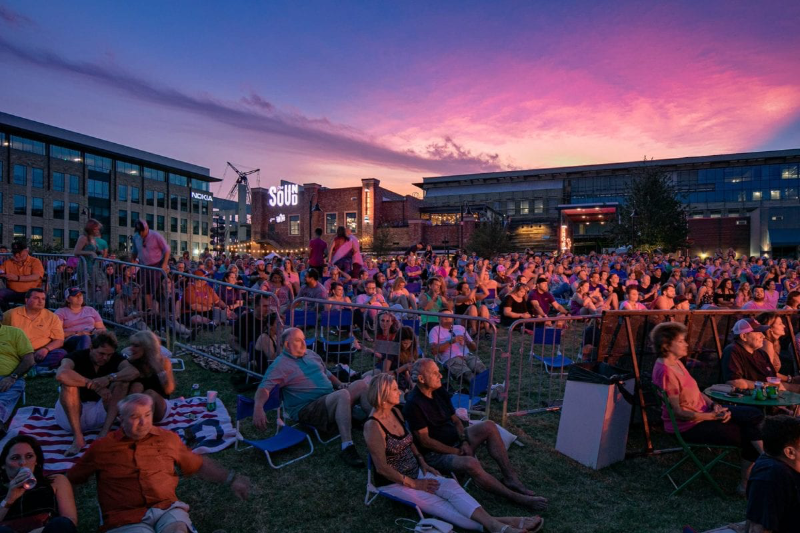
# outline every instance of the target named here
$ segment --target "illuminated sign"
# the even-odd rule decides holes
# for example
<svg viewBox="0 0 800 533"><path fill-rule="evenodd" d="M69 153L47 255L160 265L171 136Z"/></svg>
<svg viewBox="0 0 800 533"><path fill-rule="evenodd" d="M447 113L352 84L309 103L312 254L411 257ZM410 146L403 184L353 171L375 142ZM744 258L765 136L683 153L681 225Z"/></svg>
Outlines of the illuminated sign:
<svg viewBox="0 0 800 533"><path fill-rule="evenodd" d="M272 186L268 189L269 197L268 204L273 207L278 206L294 206L298 204L298 184L286 184L279 187Z"/></svg>
<svg viewBox="0 0 800 533"><path fill-rule="evenodd" d="M560 249L562 253L570 250L572 244L571 240L568 236L568 231L567 225L562 225L560 229Z"/></svg>
<svg viewBox="0 0 800 533"><path fill-rule="evenodd" d="M212 195L204 194L197 192L192 191L190 196L194 199L204 200L209 201L213 201L213 197Z"/></svg>

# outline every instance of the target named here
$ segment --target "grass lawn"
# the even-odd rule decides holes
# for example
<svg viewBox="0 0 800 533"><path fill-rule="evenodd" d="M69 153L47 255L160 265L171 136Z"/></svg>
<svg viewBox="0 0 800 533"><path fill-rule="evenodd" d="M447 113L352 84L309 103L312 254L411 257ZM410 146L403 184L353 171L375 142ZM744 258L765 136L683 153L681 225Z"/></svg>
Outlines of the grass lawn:
<svg viewBox="0 0 800 533"><path fill-rule="evenodd" d="M659 475L680 458L677 454L632 458L597 472L582 466L554 450L560 412L550 412L509 418L508 429L517 434L525 447L511 446L510 456L522 480L538 493L550 498L550 509L543 514L546 522L545 531L564 533L614 532L637 533L677 533L683 525L691 525L701 531L729 522L743 520L745 501L733 496L721 498L700 480L676 497L670 497L671 485ZM369 508L364 505L366 470L352 470L339 460L340 441L323 446L315 441L315 452L311 457L280 470L271 469L263 456L252 450L237 452L231 448L213 455L213 459L250 477L254 489L248 502L239 502L227 488L188 477L180 482L178 496L192 506L191 515L198 530L203 533L223 529L229 532L404 532L394 521L398 517L415 517L409 508L379 498ZM202 369L186 356L186 372L176 373L178 386L175 396L189 395L192 383L199 383L202 390L217 390L229 412L234 417L236 395L230 383L230 374L217 374ZM99 521L94 484L76 487L81 532L96 530ZM54 379L37 377L28 381L27 405L54 406L57 396ZM470 485L469 491L494 515L520 515L526 512ZM738 481L738 471L721 469L715 470L722 487L732 492ZM654 437L656 448L675 447L676 441L656 429ZM629 450L642 449L642 431L636 425L630 432ZM354 439L363 458L365 453L363 436L356 430ZM248 437L257 434L248 422L242 430ZM501 412L498 403L491 416L497 420ZM498 472L494 464L483 461L489 471ZM485 451L479 451L479 457L487 458ZM505 346L505 338L497 346Z"/></svg>

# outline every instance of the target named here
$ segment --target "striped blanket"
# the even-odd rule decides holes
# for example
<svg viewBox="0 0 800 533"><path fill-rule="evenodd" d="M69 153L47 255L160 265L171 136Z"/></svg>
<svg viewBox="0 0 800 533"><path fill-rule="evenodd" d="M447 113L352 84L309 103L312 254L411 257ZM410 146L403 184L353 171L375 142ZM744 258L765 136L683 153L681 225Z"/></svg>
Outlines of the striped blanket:
<svg viewBox="0 0 800 533"><path fill-rule="evenodd" d="M206 397L170 399L170 409L166 418L157 426L176 432L195 453L202 454L217 452L226 448L235 442L236 432L229 415L221 400L217 398L217 409L213 412L206 411ZM0 442L0 449L6 439L18 434L24 434L34 436L42 446L45 457L45 471L49 474L64 472L72 467L82 453L75 457L65 457L64 453L72 443L72 435L55 424L55 408L25 407L18 410L10 424L7 438ZM97 431L86 434L87 446L97 438Z"/></svg>

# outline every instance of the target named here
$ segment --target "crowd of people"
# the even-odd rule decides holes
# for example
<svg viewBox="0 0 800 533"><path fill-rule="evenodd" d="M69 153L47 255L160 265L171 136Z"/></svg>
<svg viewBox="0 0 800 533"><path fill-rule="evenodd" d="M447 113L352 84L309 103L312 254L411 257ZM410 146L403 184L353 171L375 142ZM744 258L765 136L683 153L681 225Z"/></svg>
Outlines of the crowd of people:
<svg viewBox="0 0 800 533"><path fill-rule="evenodd" d="M0 458L8 494L0 506L0 528L29 531L15 522L42 514L45 532L76 531L77 516L71 486L97 475L99 503L107 530L140 524L144 531L191 531L188 506L176 498L176 471L227 484L240 499L249 496L248 477L223 468L209 458L193 455L176 435L154 426L167 415L176 384L169 357L158 337L168 331L186 337L221 327L248 367L264 377L255 392L254 426L265 429L264 404L279 386L287 418L341 436L341 460L356 469L366 466L354 440L354 412L362 412L364 438L380 489L464 529L511 533L540 530L548 500L532 492L515 472L497 426L490 420L465 424L451 404L447 382L468 383L488 368L477 349L479 339L519 320L562 316L589 317L607 310L743 309L762 313L736 322L720 363L724 383L751 390L756 382L777 378L781 389L800 392L793 363L786 365L787 318L770 311L800 307L800 261L738 256L731 251L703 258L674 254L618 253L581 255L517 252L486 258L459 252L450 258L421 243L393 257L364 258L355 235L341 227L329 246L318 229L306 255L294 256L172 255L163 237L138 220L132 254L116 258L101 237L102 226L90 220L73 253L86 262L87 278L80 284L75 262L44 266L19 240L2 266L0 304L5 311L0 330L0 418L6 425L24 389L24 376L30 371L53 373L61 389L55 407L57 424L74 436L66 455L84 454L65 476L44 476L42 447L32 437L16 436L7 441ZM689 442L738 445L742 460L740 494L748 497L747 516L756 531L790 531L785 524L797 525L798 497L775 491L800 479L800 436L796 419L746 407L722 406L703 395L683 360L687 356L686 326L669 320L653 328L650 337L658 358L652 371L654 384L665 391L678 423L673 428L665 406L662 414L666 432L680 432ZM354 379L341 379L308 341L303 327L288 327L287 312L296 298L315 299L318 313L355 306L352 331L356 347L373 356L373 368ZM524 516L493 517L449 475L469 476L479 488L500 496L528 511ZM475 451L484 446L501 477L488 473ZM115 332L129 336L127 348L120 349ZM98 439L87 449L85 433L97 431ZM61 306L53 312L46 308L52 294ZM764 493L783 502L776 506ZM414 325L402 319L416 315Z"/></svg>

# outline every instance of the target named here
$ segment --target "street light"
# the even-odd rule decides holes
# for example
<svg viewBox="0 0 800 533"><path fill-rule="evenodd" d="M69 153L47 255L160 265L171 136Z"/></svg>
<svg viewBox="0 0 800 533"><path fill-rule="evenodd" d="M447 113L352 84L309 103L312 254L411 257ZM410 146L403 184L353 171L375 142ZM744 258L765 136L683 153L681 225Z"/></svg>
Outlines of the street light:
<svg viewBox="0 0 800 533"><path fill-rule="evenodd" d="M446 259L450 260L449 259L449 247L450 241L446 238L441 241L446 247Z"/></svg>
<svg viewBox="0 0 800 533"><path fill-rule="evenodd" d="M478 217L478 213L472 211L471 207L464 201L460 206L460 213L459 236L459 246L462 251L464 247L463 240L463 226L464 216L466 215L469 217L474 217L477 222Z"/></svg>
<svg viewBox="0 0 800 533"><path fill-rule="evenodd" d="M309 228L309 240L313 239L313 228L312 217L313 213L322 211L320 207L318 201L316 204L309 200L309 216L308 220Z"/></svg>

